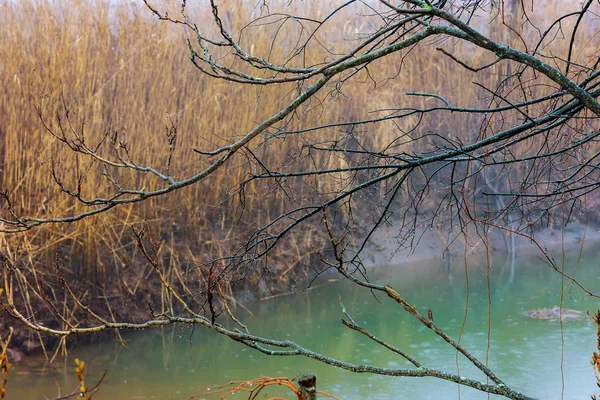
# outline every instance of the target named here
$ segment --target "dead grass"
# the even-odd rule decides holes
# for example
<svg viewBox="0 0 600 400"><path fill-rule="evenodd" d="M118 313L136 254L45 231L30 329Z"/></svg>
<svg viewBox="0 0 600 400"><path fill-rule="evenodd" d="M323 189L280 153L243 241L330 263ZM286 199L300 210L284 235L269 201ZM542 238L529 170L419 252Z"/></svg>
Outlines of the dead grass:
<svg viewBox="0 0 600 400"><path fill-rule="evenodd" d="M50 177L50 162L54 159L66 183L73 183L72 171L85 171L84 190L86 194L105 194L110 187L97 165L68 152L43 130L35 108L52 124L61 98L65 98L75 124L84 124L88 141L99 140L107 130L119 130L119 138L129 144L133 156L142 164L165 165L168 145L163 129L173 121L179 128L171 171L176 178L188 176L209 162L192 151L196 148L208 149L230 142L287 103L296 90L293 85L250 87L205 78L188 61L183 32L174 26L156 21L140 4L126 2L41 0L17 2L0 1L0 37L4 38L0 51L0 163L2 188L9 189L18 212L29 216L69 215L83 208L59 190ZM353 176L346 174L306 179L302 188L290 184L292 199L281 195L274 187L256 181L247 186L244 211L230 198L237 185L256 166L241 154L207 180L159 199L150 199L141 206L125 206L75 224L43 227L19 236L1 236L3 250L22 264L29 266L28 279L34 282L39 275L52 276L57 254L64 269L88 288L87 297L101 292L108 296L150 297L153 288L131 234L131 227L147 223L165 243L164 268L174 281L184 281L179 271L233 251L247 232L266 223L291 205L310 201L315 194L310 187L326 193L350 184ZM494 87L515 67L505 61L481 73L468 73L434 48L441 45L475 67L492 61L493 55L445 42L429 43L375 62L369 68L370 78L365 72L357 74L343 87L343 96L325 96L304 106L298 117L286 121L288 131L313 125L365 119L388 113L391 108L432 105L435 100L401 95L408 91L445 93L450 102L467 107L494 102L471 82ZM294 166L344 167L352 160L324 153L308 157L298 149L304 143L333 141L345 135L341 127L264 142L259 139L250 146L269 165L284 169ZM273 285L289 285L309 274L308 248L323 245L322 233L307 229L279 247L269 262L284 274L266 279ZM505 113L500 120L491 120L480 130L481 120L465 114L437 113L420 125L418 132L433 130L466 141L498 131L520 119L517 113ZM275 46L290 46L302 32L298 25L290 24L282 32L274 23L245 31L247 44L254 55L267 55L272 40ZM403 131L408 132L420 122L416 114L399 122L361 125L354 134L364 145L375 150L384 148ZM369 30L369 18L339 14L339 35L318 37L332 51L343 52L357 35ZM261 12L241 0L235 9L248 11L227 14L227 23L238 30ZM517 49L525 46L496 22L489 24L489 16L483 16L478 26L498 37L504 34ZM160 183L139 175L124 174L120 178L139 187L154 188ZM555 91L543 78L526 95L531 96ZM576 48L577 60L585 64L598 48ZM307 54L308 61L323 60L327 53L316 45ZM514 147L516 155L534 151L536 143L524 142ZM515 81L507 84L507 96L515 102L526 94L514 90ZM301 12L318 17L321 12L314 3L302 6ZM593 29L585 29L580 42L585 44L592 38ZM260 273L252 276L251 286L266 278ZM273 53L272 61L283 60L288 54ZM564 51L565 41L555 42L556 52ZM564 130L558 140L568 140L572 131ZM534 79L534 73L526 70L523 80ZM416 144L418 150L432 144L426 141ZM381 185L377 196L382 196L389 186ZM168 307L170 299L162 297L163 310ZM435 205L436 195L429 197L426 204ZM208 20L207 16L198 12L196 20ZM400 145L409 150L415 143L406 142ZM531 116L547 111L531 109ZM303 266L290 273L290 265ZM563 11L556 9L544 19Z"/></svg>

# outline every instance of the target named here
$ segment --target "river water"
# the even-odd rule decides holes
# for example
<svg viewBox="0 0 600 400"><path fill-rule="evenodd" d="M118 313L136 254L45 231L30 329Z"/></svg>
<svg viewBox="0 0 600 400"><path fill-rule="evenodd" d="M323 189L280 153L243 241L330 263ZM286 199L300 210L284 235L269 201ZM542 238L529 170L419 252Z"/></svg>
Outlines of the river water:
<svg viewBox="0 0 600 400"><path fill-rule="evenodd" d="M458 337L466 314L466 320L461 339L463 345L483 361L487 360L499 377L516 389L542 399L584 399L599 391L589 360L596 344L596 327L589 319L563 322L529 319L521 315L522 311L559 305L563 291L563 308L594 312L600 307L600 303L577 288L562 289L565 283L557 273L535 256L518 258L513 267L497 255L490 270L484 260L468 260L468 286L463 259L455 259L449 268L439 261L373 269L369 274L372 281L391 285L424 314L431 308L436 323L454 337ZM205 391L202 387L265 376L294 376L305 371L318 375L318 388L343 399L488 399L487 395L433 378L399 378L355 374L328 366L306 358L266 356L202 328L171 327L124 334L128 346L112 342L72 350L67 359L48 366L30 357L10 371L6 400L53 398L70 392L77 386L73 360L77 357L86 361L89 372L85 382L90 387L107 368L107 375L94 399L184 399ZM254 333L268 335L276 339L289 339L318 352L350 362L370 364L390 368L410 368L410 364L356 332L343 326L338 296L342 297L345 306L356 322L390 343L414 355L424 366L457 373L457 355L451 348L387 298L380 296L376 298L366 290L329 276L309 290L250 304L247 312L238 307L240 317ZM597 251L587 251L577 266L578 252L573 252L566 255L565 270L570 274L577 264L576 278L589 289L600 294L600 266ZM464 358L458 358L458 370L461 376L484 379ZM490 334L488 339L488 311L491 316Z"/></svg>

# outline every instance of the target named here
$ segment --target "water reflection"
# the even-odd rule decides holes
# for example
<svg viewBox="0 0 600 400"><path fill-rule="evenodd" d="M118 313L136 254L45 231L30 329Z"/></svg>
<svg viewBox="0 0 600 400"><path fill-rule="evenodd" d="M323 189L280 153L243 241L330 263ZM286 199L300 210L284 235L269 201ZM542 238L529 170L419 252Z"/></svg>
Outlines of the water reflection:
<svg viewBox="0 0 600 400"><path fill-rule="evenodd" d="M593 371L589 363L595 344L595 327L589 320L564 322L562 333L558 321L529 320L520 314L525 310L559 305L562 278L536 257L520 257L513 269L510 264L494 265L490 270L483 260L471 260L466 274L463 260L454 260L448 270L444 262L381 268L370 272L372 281L389 283L424 314L431 308L436 323L456 339L464 322L461 341L476 356L488 363L503 380L527 394L546 399L560 399L564 379L565 398L587 398L597 391ZM73 350L66 364L43 369L24 364L16 366L9 381L7 400L39 399L56 396L58 384L64 394L76 387L73 358L78 357L87 361L89 368L88 382L92 383L108 368L108 375L95 399L183 399L202 391L200 387L263 376L293 376L309 370L319 376L319 388L344 399L425 399L441 396L445 399L459 398L457 385L430 378L413 379L358 375L323 365L310 359L291 357L280 358L265 356L205 329L184 327L170 327L126 334L128 345L125 349L115 342ZM281 339L290 339L312 350L353 363L366 363L389 368L410 368L409 363L342 325L338 295L356 322L392 344L414 355L424 366L441 369L482 380L482 375L441 340L400 309L390 300L344 282L332 282L307 292L259 302L249 306L252 315L239 309L242 319L255 333ZM595 254L585 253L575 275L590 290L600 293L600 277ZM577 288L570 288L564 292L564 307L584 311L597 309L600 305ZM488 399L486 395L462 387L460 393L461 399ZM574 253L567 256L566 272L572 271L578 255ZM491 317L490 336L488 341L488 312ZM488 307L488 282L491 303Z"/></svg>

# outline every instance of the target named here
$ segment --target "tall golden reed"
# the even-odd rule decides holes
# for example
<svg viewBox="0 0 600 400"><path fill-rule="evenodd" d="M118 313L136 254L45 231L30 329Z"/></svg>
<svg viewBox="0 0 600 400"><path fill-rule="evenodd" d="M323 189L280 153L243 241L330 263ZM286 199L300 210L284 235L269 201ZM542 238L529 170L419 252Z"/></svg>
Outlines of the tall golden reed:
<svg viewBox="0 0 600 400"><path fill-rule="evenodd" d="M8 189L18 213L30 216L65 216L84 209L52 182L49 163L54 159L66 182L73 184L72 171L85 172L84 195L105 194L111 188L98 166L70 152L45 132L35 110L42 109L44 119L55 127L54 115L64 97L75 123L84 123L87 141L99 140L105 132L117 130L139 163L160 166L166 163L168 146L164 127L175 121L178 133L172 167L174 177L187 177L210 162L192 149L211 149L235 139L289 102L295 91L293 84L253 88L205 77L190 64L185 39L187 33L172 24L158 22L140 2L114 1L33 0L20 2L0 1L0 138L1 188ZM46 226L18 236L1 236L5 245L18 246L28 254L24 261L51 272L55 253L79 278L102 286L115 276L120 277L119 292L136 293L144 267L134 263L139 258L129 228L146 221L171 249L165 268L175 271L177 266L197 263L226 254L238 245L242 235L273 218L290 203L304 201L302 190L295 191L296 198L288 198L260 181L247 186L244 213L230 197L239 182L257 166L248 158L240 155L207 179L191 187L135 206L125 206L74 224ZM402 95L408 91L446 93L450 102L465 107L488 103L490 95L472 86L473 81L492 87L514 68L506 61L480 73L469 73L434 48L441 45L475 67L492 61L495 56L464 45L434 41L376 62L348 81L339 97L332 92L301 107L302 118L291 118L287 130L354 119L359 120L381 115L391 108L433 105L437 100ZM324 143L343 136L345 128L334 128L265 142L258 138L250 148L270 166L284 169L291 164L329 168L346 166L350 160L329 154L298 155L301 144L318 140ZM247 30L244 43L256 55L268 55L271 43L284 49L302 32L297 24L288 23L278 35L278 23ZM420 133L433 130L468 141L478 133L481 119L462 114L437 113L418 128ZM331 50L340 53L351 46L358 35L369 31L368 16L339 14L339 33L320 32L319 40ZM374 149L382 149L403 132L412 129L420 119L416 115L397 122L357 126L354 134ZM295 234L289 245L279 249L291 266L307 256L298 243L319 243L319 235L309 231L306 235ZM239 0L234 12L226 13L226 22L237 30L260 14L250 3ZM324 192L349 184L350 175L340 174L307 180ZM517 48L523 45L500 25L499 18L491 24L485 17L477 27L505 37ZM319 18L321 11L314 2L307 5L272 5L271 12L297 7L296 11ZM147 177L125 173L119 177L133 186L150 188L161 184ZM327 55L319 45L307 49L308 61L324 60ZM211 21L210 11L191 10L195 21ZM497 123L505 126L520 118L515 112ZM284 59L288 54L276 52L270 55L274 61ZM528 152L532 143L522 143L519 151ZM491 122L483 134L490 134L496 129ZM306 265L296 276L308 274ZM564 50L565 42L552 45ZM402 144L408 151L414 143Z"/></svg>

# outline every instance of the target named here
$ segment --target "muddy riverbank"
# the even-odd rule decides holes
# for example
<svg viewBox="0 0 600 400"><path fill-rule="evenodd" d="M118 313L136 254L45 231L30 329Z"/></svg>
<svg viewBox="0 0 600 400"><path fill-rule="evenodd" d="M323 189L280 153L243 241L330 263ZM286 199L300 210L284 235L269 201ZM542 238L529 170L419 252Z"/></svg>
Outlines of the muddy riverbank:
<svg viewBox="0 0 600 400"><path fill-rule="evenodd" d="M372 236L363 261L368 266L379 266L389 264L395 265L420 261L435 260L457 257L484 255L487 250L484 240L475 230L471 229L467 241L461 236L442 234L430 229L424 230L415 235L411 243L407 243L403 246L398 246L397 231L392 228L381 228ZM540 251L540 247L547 250L554 255L558 255L564 245L565 249L571 249L583 246L587 246L600 241L600 227L588 226L578 223L571 223L564 230L558 227L552 228L543 228L531 233L531 238L516 234L511 235L501 229L491 229L487 237L491 254L500 257L511 256L511 247L516 255L531 255ZM412 243L412 247L407 246Z"/></svg>

